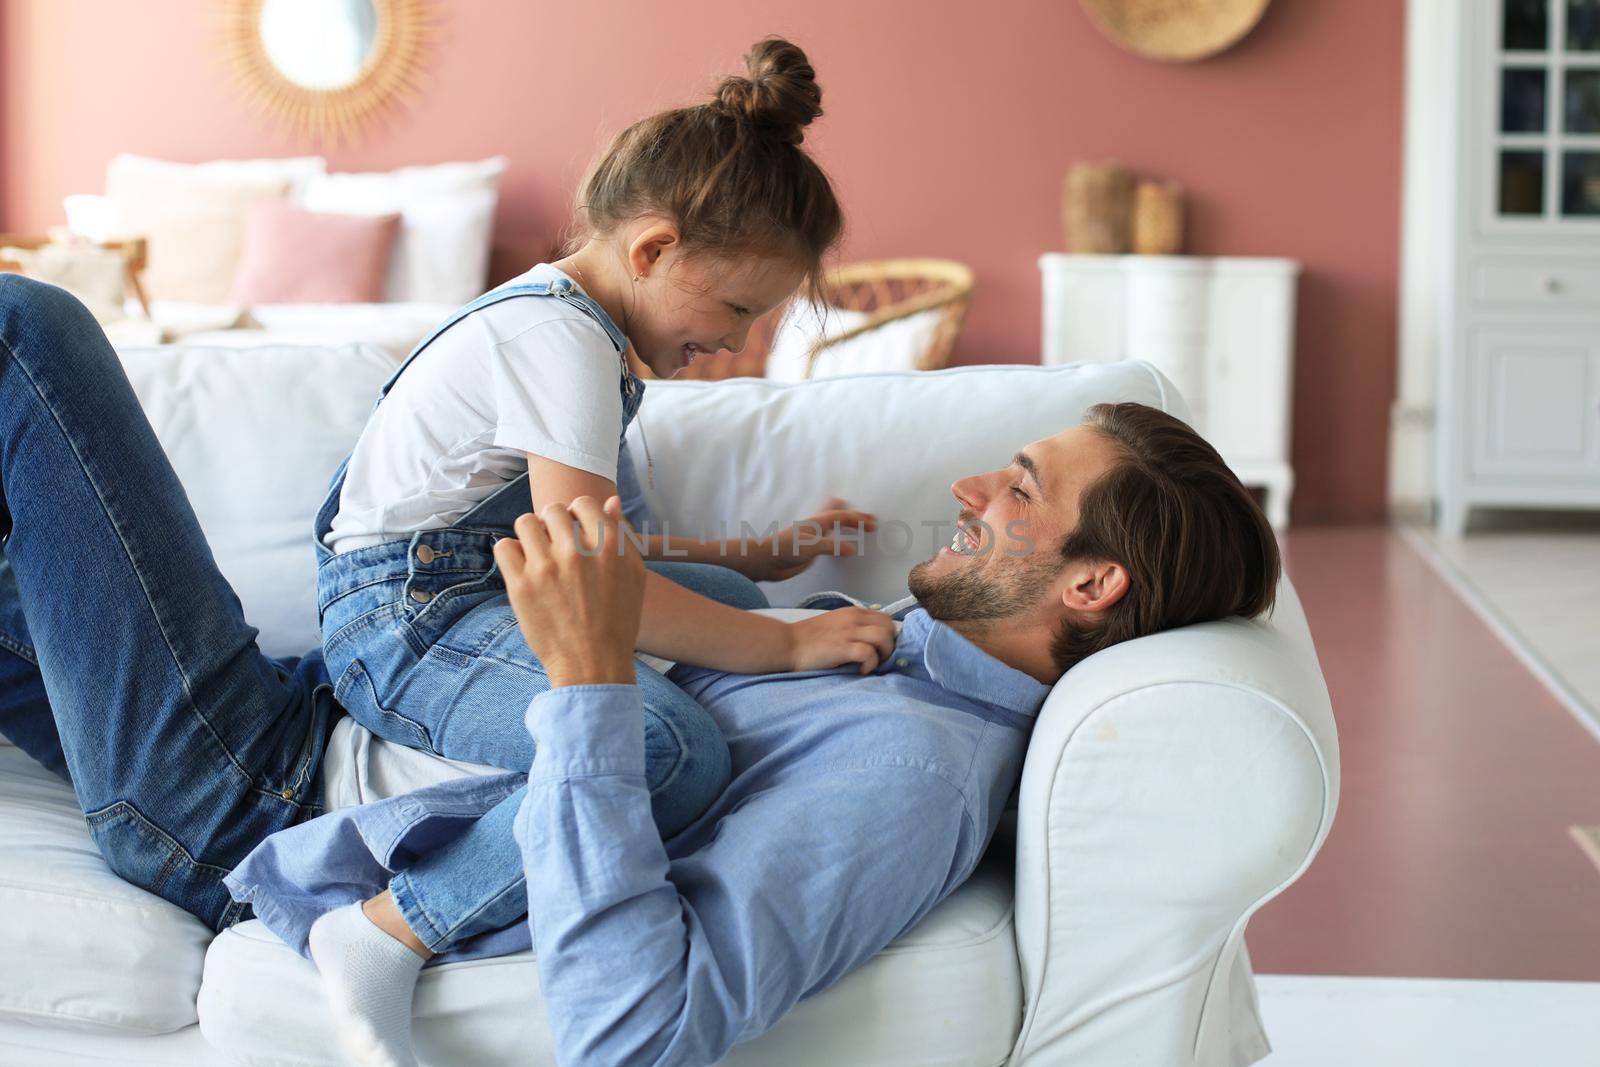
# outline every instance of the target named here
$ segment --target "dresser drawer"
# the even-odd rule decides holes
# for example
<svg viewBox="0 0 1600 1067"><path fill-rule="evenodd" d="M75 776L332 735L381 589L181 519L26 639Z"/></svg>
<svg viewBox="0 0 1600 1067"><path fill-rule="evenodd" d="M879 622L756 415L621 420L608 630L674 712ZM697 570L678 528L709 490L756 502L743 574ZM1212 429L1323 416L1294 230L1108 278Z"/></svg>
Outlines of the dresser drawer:
<svg viewBox="0 0 1600 1067"><path fill-rule="evenodd" d="M1508 260L1479 261L1473 272L1472 294L1474 301L1484 306L1501 305L1558 309L1568 307L1574 310L1600 310L1600 262L1584 261Z"/></svg>

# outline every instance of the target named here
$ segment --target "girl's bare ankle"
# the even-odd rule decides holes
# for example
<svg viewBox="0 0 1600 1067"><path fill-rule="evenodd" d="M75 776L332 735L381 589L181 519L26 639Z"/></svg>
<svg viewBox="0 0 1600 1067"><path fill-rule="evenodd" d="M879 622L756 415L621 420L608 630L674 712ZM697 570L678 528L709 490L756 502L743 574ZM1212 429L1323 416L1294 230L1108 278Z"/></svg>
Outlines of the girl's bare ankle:
<svg viewBox="0 0 1600 1067"><path fill-rule="evenodd" d="M425 961L435 955L415 934L408 925L389 891L384 892L364 902L361 908L366 917L380 929L405 945Z"/></svg>

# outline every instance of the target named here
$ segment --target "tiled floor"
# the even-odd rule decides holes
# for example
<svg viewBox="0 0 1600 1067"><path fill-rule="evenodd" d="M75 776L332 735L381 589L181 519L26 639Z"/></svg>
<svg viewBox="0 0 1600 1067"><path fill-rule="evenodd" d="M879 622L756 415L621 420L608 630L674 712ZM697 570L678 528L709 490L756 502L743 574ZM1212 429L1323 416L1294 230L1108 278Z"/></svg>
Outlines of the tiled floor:
<svg viewBox="0 0 1600 1067"><path fill-rule="evenodd" d="M1565 834L1569 823L1600 822L1600 745L1409 545L1388 528L1303 528L1287 535L1288 568L1305 604L1340 726L1343 774L1339 814L1326 846L1304 878L1252 920L1248 941L1258 973L1559 980L1600 980L1600 874Z"/></svg>
<svg viewBox="0 0 1600 1067"><path fill-rule="evenodd" d="M1467 594L1535 658L1537 666L1552 672L1569 695L1600 728L1600 515L1576 513L1501 513L1483 518L1465 538L1441 537L1428 527L1407 528L1411 540L1440 563L1450 580L1467 582Z"/></svg>
<svg viewBox="0 0 1600 1067"><path fill-rule="evenodd" d="M1521 982L1311 977L1268 975L1258 978L1262 1014L1274 1051L1266 1067L1594 1067L1600 1063L1600 985L1587 983Z"/></svg>

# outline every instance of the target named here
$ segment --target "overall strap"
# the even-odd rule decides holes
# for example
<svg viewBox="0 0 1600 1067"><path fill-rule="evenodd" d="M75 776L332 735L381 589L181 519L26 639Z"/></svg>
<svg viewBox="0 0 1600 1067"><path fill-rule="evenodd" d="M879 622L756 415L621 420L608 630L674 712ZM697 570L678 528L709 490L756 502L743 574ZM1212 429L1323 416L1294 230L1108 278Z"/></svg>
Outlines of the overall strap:
<svg viewBox="0 0 1600 1067"><path fill-rule="evenodd" d="M621 388L624 400L625 424L642 398L643 384L631 372L626 359L627 337L597 302L579 291L570 279L562 277L550 282L513 283L491 290L456 311L418 344L385 383L373 408L374 412L400 377L416 358L443 333L471 314L506 300L521 297L547 296L557 298L582 311L602 327L618 353L621 366ZM350 458L348 454L333 475L328 492L314 520L314 543L319 561L330 557L331 553L323 543L337 513ZM503 492L509 485L490 497L511 496ZM484 501L472 511L478 513ZM526 474L519 481L526 485Z"/></svg>
<svg viewBox="0 0 1600 1067"><path fill-rule="evenodd" d="M471 314L509 299L520 297L553 296L582 311L597 322L606 333L620 356L626 349L628 339L598 304L586 295L578 291L570 280L561 278L551 282L539 282L508 284L484 294L456 311L415 347L380 390L380 402L414 360L442 334ZM622 371L627 374L625 358Z"/></svg>

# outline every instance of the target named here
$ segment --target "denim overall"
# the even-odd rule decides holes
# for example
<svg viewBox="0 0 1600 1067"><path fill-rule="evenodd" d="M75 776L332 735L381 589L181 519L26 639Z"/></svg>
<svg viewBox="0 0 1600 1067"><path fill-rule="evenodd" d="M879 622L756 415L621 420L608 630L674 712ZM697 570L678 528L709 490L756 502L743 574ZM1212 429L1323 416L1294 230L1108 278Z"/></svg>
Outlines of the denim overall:
<svg viewBox="0 0 1600 1067"><path fill-rule="evenodd" d="M510 481L445 528L418 531L404 538L334 554L324 544L339 506L348 460L338 470L315 524L319 609L326 661L338 701L350 715L377 736L450 758L526 772L534 749L522 718L531 699L549 687L544 672L522 637L493 557L494 541L512 534L515 517L532 509L527 474ZM645 709L647 774L656 817L665 837L689 823L722 791L730 774L726 742L702 707L662 675L641 663L636 667ZM439 335L472 313L505 300L523 298L561 299L602 325L618 352L624 430L639 408L645 385L626 367L626 337L599 306L566 279L502 286L464 307L419 345L384 386L378 404L408 367ZM750 580L728 568L685 563L650 563L650 568L702 595L746 608L765 606L765 598Z"/></svg>

